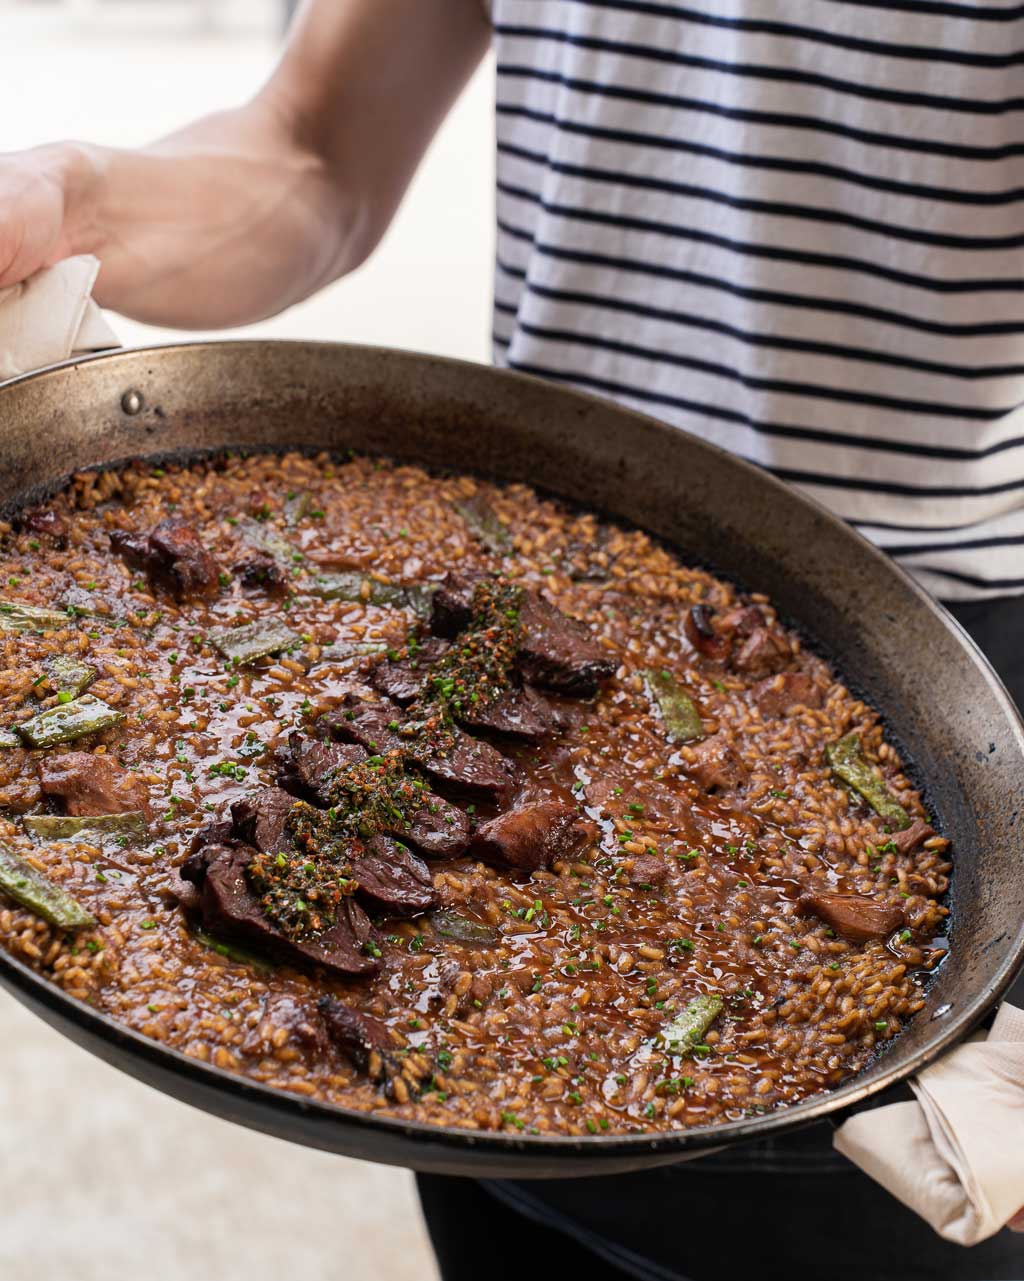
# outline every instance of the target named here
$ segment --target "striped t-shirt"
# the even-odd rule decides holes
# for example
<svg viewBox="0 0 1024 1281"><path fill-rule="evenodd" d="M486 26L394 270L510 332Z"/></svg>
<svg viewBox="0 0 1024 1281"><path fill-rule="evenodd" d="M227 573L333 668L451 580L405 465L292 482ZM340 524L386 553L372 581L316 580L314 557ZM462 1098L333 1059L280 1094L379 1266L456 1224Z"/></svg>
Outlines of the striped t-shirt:
<svg viewBox="0 0 1024 1281"><path fill-rule="evenodd" d="M929 0L691 0L492 0L497 57L498 235L494 341L497 362L609 395L703 436L791 481L855 523L943 599L1024 593L1024 6Z"/></svg>

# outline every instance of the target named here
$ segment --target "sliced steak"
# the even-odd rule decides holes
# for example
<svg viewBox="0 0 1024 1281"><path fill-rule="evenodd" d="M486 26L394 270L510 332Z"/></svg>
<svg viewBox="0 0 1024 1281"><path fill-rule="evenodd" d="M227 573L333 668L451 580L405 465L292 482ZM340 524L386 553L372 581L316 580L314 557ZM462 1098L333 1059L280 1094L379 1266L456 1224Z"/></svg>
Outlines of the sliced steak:
<svg viewBox="0 0 1024 1281"><path fill-rule="evenodd" d="M227 844L233 840L234 834L234 823L230 818L213 820L194 830L191 837L189 847L191 853L196 853L205 846Z"/></svg>
<svg viewBox="0 0 1024 1281"><path fill-rule="evenodd" d="M519 601L519 638L518 663L524 677L530 683L575 697L590 697L597 691L599 684L613 674L617 665L598 644L582 624L565 616L550 603L529 589L521 589ZM486 575L450 575L440 585L433 598L430 625L435 635L452 638L471 624L473 617L473 599L476 586Z"/></svg>
<svg viewBox="0 0 1024 1281"><path fill-rule="evenodd" d="M355 743L373 755L397 751L407 756L411 742L397 732L405 718L402 710L394 703L384 700L363 700L351 693L346 693L337 708L323 715L318 723L335 738L347 743Z"/></svg>
<svg viewBox="0 0 1024 1281"><path fill-rule="evenodd" d="M403 804L395 810L393 825L385 828L388 833L414 845L425 854L437 857L455 857L469 845L470 823L466 814L453 804L431 791L418 778L408 780L416 785L408 789L416 799L415 804ZM279 780L294 791L312 795L323 806L336 805L338 793L332 787L340 769L366 760L366 751L355 743L325 743L293 733L282 759L283 771Z"/></svg>
<svg viewBox="0 0 1024 1281"><path fill-rule="evenodd" d="M805 915L816 915L842 937L854 943L887 938L904 925L904 913L902 907L879 903L864 896L819 892L801 896L797 903L798 910Z"/></svg>
<svg viewBox="0 0 1024 1281"><path fill-rule="evenodd" d="M549 736L558 729L557 712L544 697L527 685L509 689L498 698L482 706L472 705L459 711L458 716L461 723L470 729L497 733L530 741L538 741Z"/></svg>
<svg viewBox="0 0 1024 1281"><path fill-rule="evenodd" d="M742 787L748 776L747 767L728 736L721 732L692 746L692 752L696 758L694 762L686 765L687 772L705 791L718 790L730 791Z"/></svg>
<svg viewBox="0 0 1024 1281"><path fill-rule="evenodd" d="M279 787L268 787L234 802L231 806L233 834L239 839L265 853L272 853L290 847L292 843L286 829L288 815L297 803L296 798Z"/></svg>
<svg viewBox="0 0 1024 1281"><path fill-rule="evenodd" d="M112 547L129 566L146 572L154 584L164 588L179 599L211 594L218 586L218 566L203 546L195 529L181 520L169 519L160 523L147 535L113 532L110 537Z"/></svg>
<svg viewBox="0 0 1024 1281"><path fill-rule="evenodd" d="M345 741L358 743L374 755L396 751L416 764L437 783L461 794L499 801L507 796L512 786L514 768L511 762L490 745L475 739L453 727L435 736L428 732L408 735L399 731L405 716L395 703L383 700L362 702L352 695L346 695L340 707L321 718L321 723L336 737Z"/></svg>
<svg viewBox="0 0 1024 1281"><path fill-rule="evenodd" d="M289 996L269 999L266 1009L266 1021L275 1029L286 1029L290 1039L298 1043L309 1058L318 1059L327 1051L329 1044L323 1019L315 1005L311 1005ZM273 1046L266 1042L256 1043L252 1050L260 1049L265 1054L273 1051ZM257 1028L265 1026L262 1022ZM243 1051L247 1048L243 1042Z"/></svg>
<svg viewBox="0 0 1024 1281"><path fill-rule="evenodd" d="M595 694L601 682L614 674L618 664L596 641L583 625L565 616L552 605L532 592L524 590L520 602L519 666L524 676L530 683L575 697L589 697Z"/></svg>
<svg viewBox="0 0 1024 1281"><path fill-rule="evenodd" d="M181 877L199 889L199 909L204 926L215 934L247 944L284 963L314 965L338 976L370 974L377 969L376 962L362 950L372 935L372 926L363 909L350 898L345 899L337 923L318 935L293 940L280 932L264 914L246 876L246 870L254 853L253 849L241 844L208 845L189 858L181 868Z"/></svg>
<svg viewBox="0 0 1024 1281"><path fill-rule="evenodd" d="M765 718L775 718L785 716L794 706L804 706L810 708L820 708L824 701L824 692L807 672L785 672L763 680L753 687L752 694L754 703Z"/></svg>
<svg viewBox="0 0 1024 1281"><path fill-rule="evenodd" d="M327 742L292 732L285 747L278 751L276 759L279 768L278 781L283 787L299 796L310 797L324 806L329 804L328 790L330 782L337 771L366 759L366 751L359 744Z"/></svg>
<svg viewBox="0 0 1024 1281"><path fill-rule="evenodd" d="M45 796L61 803L65 813L75 816L101 815L141 810L148 818L150 813L148 788L137 775L125 769L112 757L84 752L71 752L59 755L49 755L40 759L38 767L41 787Z"/></svg>
<svg viewBox="0 0 1024 1281"><path fill-rule="evenodd" d="M932 826L920 819L915 819L909 827L902 831L893 833L889 838L896 846L899 853L904 855L924 844L924 842L936 836L936 831Z"/></svg>
<svg viewBox="0 0 1024 1281"><path fill-rule="evenodd" d="M470 624L473 614L473 595L476 584L487 576L479 573L462 575L449 573L434 593L431 605L430 630L437 636L451 639Z"/></svg>
<svg viewBox="0 0 1024 1281"><path fill-rule="evenodd" d="M470 818L460 809L435 793L424 789L422 805L414 809L410 808L405 811L405 823L391 833L415 845L424 855L441 858L453 858L460 854L469 846L471 835Z"/></svg>
<svg viewBox="0 0 1024 1281"><path fill-rule="evenodd" d="M374 666L369 675L369 683L381 693L401 704L407 704L422 694L433 664L437 662L449 648L448 642L434 637L428 637L412 652L395 659L386 659Z"/></svg>
<svg viewBox="0 0 1024 1281"><path fill-rule="evenodd" d="M586 837L577 808L568 802L549 800L519 805L482 824L474 837L472 852L484 861L507 865L523 871L534 871L550 864L576 847Z"/></svg>
<svg viewBox="0 0 1024 1281"><path fill-rule="evenodd" d="M437 905L438 899L429 870L426 865L401 843L386 836L378 835L370 838L364 853L354 856L351 861L351 874L358 882L360 895L373 901L373 905L402 914L414 914Z"/></svg>
<svg viewBox="0 0 1024 1281"><path fill-rule="evenodd" d="M428 747L411 758L440 786L458 794L501 803L511 794L514 778L514 766L509 760L489 744L455 729L448 734L449 741L442 747L432 749Z"/></svg>

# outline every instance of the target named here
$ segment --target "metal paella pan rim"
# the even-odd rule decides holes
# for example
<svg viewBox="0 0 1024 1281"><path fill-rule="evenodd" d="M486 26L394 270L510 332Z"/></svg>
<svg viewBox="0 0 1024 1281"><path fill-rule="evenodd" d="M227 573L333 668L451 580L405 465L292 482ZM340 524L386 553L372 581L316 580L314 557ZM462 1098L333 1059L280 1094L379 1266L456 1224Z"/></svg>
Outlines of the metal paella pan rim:
<svg viewBox="0 0 1024 1281"><path fill-rule="evenodd" d="M379 451L413 462L524 482L647 530L735 583L766 592L780 611L836 663L844 679L884 714L888 736L902 747L943 831L953 839L951 954L926 993L926 1007L869 1067L840 1088L769 1114L704 1127L654 1134L572 1137L480 1132L404 1121L295 1096L189 1057L116 1023L0 950L0 979L20 1001L78 1043L149 1084L217 1115L297 1142L362 1158L460 1174L518 1177L613 1173L666 1163L742 1140L768 1137L838 1113L912 1074L972 1031L1003 995L1024 955L1024 845L1018 831L1024 807L1024 725L997 677L963 630L896 565L838 518L762 470L680 430L600 398L540 379L473 363L383 348L328 343L231 340L125 350L63 363L0 384L0 511L57 486L71 471L140 456L235 448Z"/></svg>

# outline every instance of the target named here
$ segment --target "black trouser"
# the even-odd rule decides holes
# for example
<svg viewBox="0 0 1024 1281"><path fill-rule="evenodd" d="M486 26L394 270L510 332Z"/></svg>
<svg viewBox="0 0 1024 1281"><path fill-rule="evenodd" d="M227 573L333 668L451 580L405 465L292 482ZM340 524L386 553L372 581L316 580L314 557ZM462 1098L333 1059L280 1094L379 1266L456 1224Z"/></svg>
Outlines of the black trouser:
<svg viewBox="0 0 1024 1281"><path fill-rule="evenodd" d="M1024 1281L1024 1236L1005 1231L969 1250L944 1242L922 1221L831 1149L831 1128L823 1123L781 1140L766 1141L647 1173L596 1179L491 1183L443 1176L419 1176L420 1197L444 1281L519 1281L532 1277L540 1281L620 1281L634 1277L663 1281L821 1281ZM1019 705L1024 705L1024 597L949 606L989 658ZM1010 999L1024 1007L1024 974L1011 990Z"/></svg>

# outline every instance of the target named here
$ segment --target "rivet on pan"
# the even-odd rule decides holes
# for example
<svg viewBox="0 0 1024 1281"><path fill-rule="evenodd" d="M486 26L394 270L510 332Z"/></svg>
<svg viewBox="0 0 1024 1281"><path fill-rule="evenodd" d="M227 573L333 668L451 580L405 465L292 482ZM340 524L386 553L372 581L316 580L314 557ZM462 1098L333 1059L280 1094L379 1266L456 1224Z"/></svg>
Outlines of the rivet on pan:
<svg viewBox="0 0 1024 1281"><path fill-rule="evenodd" d="M133 416L138 414L144 406L144 399L141 393L133 389L124 393L121 399L121 408L126 415Z"/></svg>

